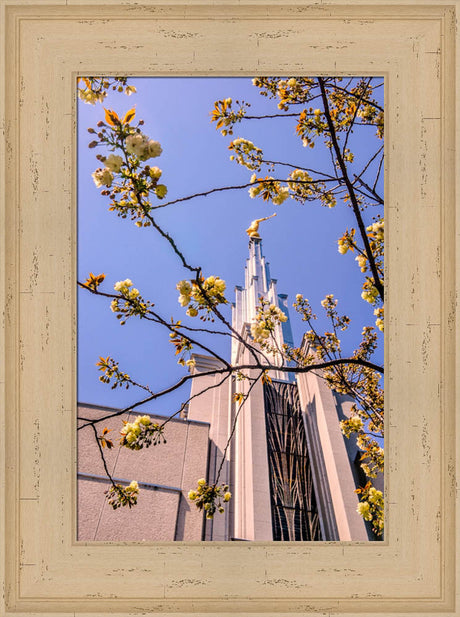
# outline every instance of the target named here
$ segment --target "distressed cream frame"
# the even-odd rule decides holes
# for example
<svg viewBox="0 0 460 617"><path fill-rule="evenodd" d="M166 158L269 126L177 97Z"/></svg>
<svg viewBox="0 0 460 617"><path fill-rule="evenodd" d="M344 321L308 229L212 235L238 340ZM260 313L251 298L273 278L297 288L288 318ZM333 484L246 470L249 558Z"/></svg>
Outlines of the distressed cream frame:
<svg viewBox="0 0 460 617"><path fill-rule="evenodd" d="M455 29L457 3L332 1L320 3L244 0L235 5L222 1L147 0L138 2L2 0L2 132L2 284L5 331L2 350L1 510L3 598L0 614L10 617L112 615L116 617L146 613L223 617L231 615L407 615L459 615L455 568L458 539L456 517L456 384L459 380L456 298L459 236L455 208L455 147L456 84ZM384 543L75 543L75 317L76 205L75 76L121 73L143 75L366 74L386 77L387 315L386 349L387 469L387 531Z"/></svg>

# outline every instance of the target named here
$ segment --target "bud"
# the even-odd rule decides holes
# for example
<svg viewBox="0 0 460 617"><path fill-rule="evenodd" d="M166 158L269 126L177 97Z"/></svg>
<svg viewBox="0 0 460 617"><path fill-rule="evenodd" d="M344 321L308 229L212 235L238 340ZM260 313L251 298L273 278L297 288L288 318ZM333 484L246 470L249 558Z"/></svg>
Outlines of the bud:
<svg viewBox="0 0 460 617"><path fill-rule="evenodd" d="M93 141L88 144L89 149L90 148L95 148L98 144L98 142L97 141Z"/></svg>
<svg viewBox="0 0 460 617"><path fill-rule="evenodd" d="M93 128L88 128L87 131L92 134L96 132Z"/></svg>

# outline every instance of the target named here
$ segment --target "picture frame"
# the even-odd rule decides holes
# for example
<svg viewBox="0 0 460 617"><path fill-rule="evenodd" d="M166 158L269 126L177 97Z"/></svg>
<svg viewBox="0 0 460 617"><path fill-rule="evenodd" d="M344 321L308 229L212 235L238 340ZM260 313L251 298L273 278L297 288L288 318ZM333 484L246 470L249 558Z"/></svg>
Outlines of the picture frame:
<svg viewBox="0 0 460 617"><path fill-rule="evenodd" d="M2 1L3 70L2 139L2 289L4 293L4 337L2 341L2 423L0 450L2 474L0 523L5 556L1 563L3 584L2 615L84 616L93 613L123 617L140 613L191 615L343 615L457 615L458 607L455 565L458 539L456 523L456 423L459 335L456 290L458 286L458 208L455 203L458 153L455 131L457 65L455 27L458 4L357 2L320 4L244 1L236 5L208 0L134 3ZM386 88L385 187L387 201L386 280L387 324L385 346L387 441L385 540L380 542L265 543L261 542L87 543L75 541L76 517L76 76L121 74L205 75L323 74L384 75Z"/></svg>

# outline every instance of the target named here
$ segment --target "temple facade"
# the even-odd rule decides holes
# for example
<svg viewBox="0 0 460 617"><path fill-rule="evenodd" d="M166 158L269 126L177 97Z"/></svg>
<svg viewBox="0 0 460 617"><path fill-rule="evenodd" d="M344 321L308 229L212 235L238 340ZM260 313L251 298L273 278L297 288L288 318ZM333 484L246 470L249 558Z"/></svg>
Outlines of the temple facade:
<svg viewBox="0 0 460 617"><path fill-rule="evenodd" d="M354 489L363 483L358 462L359 453L353 439L345 439L340 429L340 421L349 416L352 399L329 390L319 371L295 374L275 369L270 371L271 382L222 379L222 374L212 374L213 369L221 368L220 362L212 357L194 354L195 366L192 371L201 374L200 378L192 380L191 399L182 416L168 425L168 444L136 452L122 449L109 453L111 474L122 483L136 478L142 491L137 506L130 511L112 511L105 501L101 485L106 484L96 444L79 434L79 513L78 540L119 540L298 541L371 540L375 539L368 525L356 511L359 501ZM243 286L236 287L232 315L232 326L241 338L232 337L231 360L233 365L249 365L253 363L253 353L241 340L245 341L258 353L251 336L250 327L256 316L256 309L261 297L278 307L289 317L275 331L276 346L293 345L287 297L277 292L277 281L271 278L269 266L264 257L261 238L251 238ZM201 476L210 483L227 484L233 496L223 512L207 520L187 498L187 493ZM236 392L245 392L248 396L239 414L233 397ZM107 413L106 409L86 405L85 414ZM252 377L258 375L257 369L247 369L244 373ZM276 356L268 358L275 367L279 361Z"/></svg>

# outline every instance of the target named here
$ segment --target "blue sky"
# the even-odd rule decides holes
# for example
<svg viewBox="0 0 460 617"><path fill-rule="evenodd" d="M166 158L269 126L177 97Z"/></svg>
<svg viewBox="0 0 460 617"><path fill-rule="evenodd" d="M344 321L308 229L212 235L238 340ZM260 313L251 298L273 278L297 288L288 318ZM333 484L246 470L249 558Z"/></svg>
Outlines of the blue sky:
<svg viewBox="0 0 460 617"><path fill-rule="evenodd" d="M90 175L100 164L94 156L102 149L92 150L86 147L93 137L86 131L104 117L103 106L114 110L120 115L135 105L137 119L144 119L144 133L162 144L163 154L150 162L163 170L162 182L168 187L167 201L220 186L238 185L248 182L252 172L229 160L228 144L234 137L245 137L263 149L265 158L330 171L330 155L320 143L314 149L303 148L295 133L295 118L248 121L238 124L233 137L223 137L209 118L215 100L230 97L251 102L250 114L274 113L277 104L260 96L249 78L171 78L131 78L138 91L131 96L110 92L104 104L89 105L78 101L78 280L85 280L89 272L107 275L101 290L111 292L116 281L130 278L144 297L154 302L156 310L166 318L187 319L177 300L176 282L188 276L169 246L152 228L139 229L131 221L120 219L108 210L108 198L100 195ZM322 316L320 302L329 292L339 299L339 309L352 318L351 328L344 339L344 349L351 350L357 345L363 325L374 325L373 308L360 298L362 276L352 254L339 255L336 242L347 227L355 226L351 210L341 202L331 210L314 203L300 204L290 199L278 206L249 197L247 189L237 191L227 191L157 210L157 222L172 235L190 263L201 266L205 276L218 275L227 282L226 297L232 302L234 286L243 284L244 266L248 251L248 239L245 230L253 219L277 212L277 216L260 226L264 254L270 263L271 275L278 280L278 292L288 294L291 305L297 292L309 299L318 317ZM99 382L96 364L99 356L110 355L119 361L121 368L136 380L156 390L169 386L186 373L186 369L178 365L167 331L154 324L131 319L122 327L109 308L109 300L78 290L78 399L82 402L119 407L130 405L142 397L142 391L113 389ZM379 147L372 128L364 127L351 140L351 149L355 151L357 168ZM167 415L176 411L190 390L186 385L180 392L146 406L144 410ZM290 314L295 343L299 345L305 325L291 307ZM226 337L219 337L215 344L219 352L229 358L231 345ZM376 210L365 214L369 223ZM382 344L377 360L383 361Z"/></svg>

